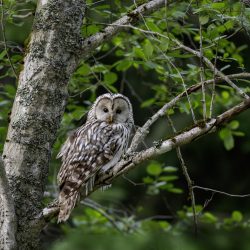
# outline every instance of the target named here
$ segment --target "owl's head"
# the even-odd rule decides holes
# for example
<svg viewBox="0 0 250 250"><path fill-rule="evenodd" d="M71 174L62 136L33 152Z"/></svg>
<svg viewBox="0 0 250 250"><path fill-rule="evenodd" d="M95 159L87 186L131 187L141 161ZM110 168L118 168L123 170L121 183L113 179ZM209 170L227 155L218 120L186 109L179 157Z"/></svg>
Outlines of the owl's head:
<svg viewBox="0 0 250 250"><path fill-rule="evenodd" d="M124 96L121 94L111 94L107 93L107 94L102 95L97 98L88 114L88 120L92 120L93 119L101 121L104 121L111 124L114 123L133 123L133 115L132 106L128 98Z"/></svg>

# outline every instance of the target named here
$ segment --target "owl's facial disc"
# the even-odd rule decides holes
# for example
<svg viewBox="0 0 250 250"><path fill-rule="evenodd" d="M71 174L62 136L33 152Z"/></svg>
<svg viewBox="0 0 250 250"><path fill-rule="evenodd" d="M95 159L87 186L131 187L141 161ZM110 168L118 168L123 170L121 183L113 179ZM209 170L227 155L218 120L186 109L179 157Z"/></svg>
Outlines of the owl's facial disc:
<svg viewBox="0 0 250 250"><path fill-rule="evenodd" d="M111 100L107 98L105 98L99 102L96 108L96 118L99 120L104 121L110 124L115 123L122 123L126 122L129 117L129 106L127 102L127 101L121 98L116 98L113 100Z"/></svg>

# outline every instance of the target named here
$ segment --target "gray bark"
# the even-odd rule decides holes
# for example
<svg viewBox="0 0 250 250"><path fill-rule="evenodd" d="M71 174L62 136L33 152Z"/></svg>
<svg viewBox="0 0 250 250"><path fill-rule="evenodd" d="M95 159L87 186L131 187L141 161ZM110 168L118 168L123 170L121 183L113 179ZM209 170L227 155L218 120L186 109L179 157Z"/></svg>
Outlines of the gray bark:
<svg viewBox="0 0 250 250"><path fill-rule="evenodd" d="M24 68L19 77L18 87L12 110L10 123L7 138L4 148L3 157L10 188L14 201L17 218L17 232L16 237L18 249L35 249L39 248L39 239L40 227L35 222L34 217L41 211L44 186L46 181L52 146L56 138L56 133L59 126L66 102L67 96L67 83L72 73L77 66L79 60L78 57L81 41L80 32L85 6L85 1L79 0L41 0L38 4L31 38L24 64Z"/></svg>
<svg viewBox="0 0 250 250"><path fill-rule="evenodd" d="M6 176L2 159L1 155L0 157L0 249L5 249L3 250L11 249L15 249L16 247L15 235L16 231L16 218L14 209L14 205L10 190L9 189L8 181Z"/></svg>

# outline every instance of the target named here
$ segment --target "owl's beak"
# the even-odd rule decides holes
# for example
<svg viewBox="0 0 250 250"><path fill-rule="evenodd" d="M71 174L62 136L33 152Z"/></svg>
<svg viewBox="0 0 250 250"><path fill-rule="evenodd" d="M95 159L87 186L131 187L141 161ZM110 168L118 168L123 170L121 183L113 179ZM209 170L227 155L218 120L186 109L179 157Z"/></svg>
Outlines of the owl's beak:
<svg viewBox="0 0 250 250"><path fill-rule="evenodd" d="M108 119L108 123L111 124L113 121L113 115L110 115Z"/></svg>

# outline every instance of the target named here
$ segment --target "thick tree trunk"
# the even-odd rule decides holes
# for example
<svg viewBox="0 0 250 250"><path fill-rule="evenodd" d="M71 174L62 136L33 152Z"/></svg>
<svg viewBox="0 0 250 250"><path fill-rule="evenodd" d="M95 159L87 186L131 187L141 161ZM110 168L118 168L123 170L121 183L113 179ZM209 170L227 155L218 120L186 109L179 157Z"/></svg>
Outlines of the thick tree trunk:
<svg viewBox="0 0 250 250"><path fill-rule="evenodd" d="M41 211L44 186L46 181L52 146L56 138L56 133L62 117L67 97L67 84L72 72L77 68L79 51L81 44L80 32L85 6L85 1L79 0L41 0L38 4L37 10L30 42L24 62L24 68L20 75L16 97L13 105L10 124L6 141L4 148L3 158L11 192L14 200L17 219L17 230L16 237L18 249L35 249L39 248L39 232L40 228L35 222L34 217Z"/></svg>
<svg viewBox="0 0 250 250"><path fill-rule="evenodd" d="M14 204L9 187L3 164L2 158L0 155L0 249L15 249L16 247L15 232L16 234L16 219L15 215Z"/></svg>

